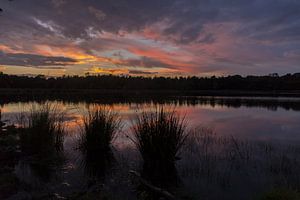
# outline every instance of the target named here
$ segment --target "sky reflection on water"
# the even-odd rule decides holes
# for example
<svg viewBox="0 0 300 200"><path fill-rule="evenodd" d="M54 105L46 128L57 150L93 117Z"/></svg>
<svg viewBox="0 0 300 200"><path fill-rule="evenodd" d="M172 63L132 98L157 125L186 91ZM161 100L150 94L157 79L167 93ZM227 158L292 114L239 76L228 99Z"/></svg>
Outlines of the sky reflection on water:
<svg viewBox="0 0 300 200"><path fill-rule="evenodd" d="M284 98L280 99L266 98L226 98L218 97L213 100L201 97L191 103L191 101L173 101L165 103L157 104L150 101L143 103L118 103L105 105L120 113L124 122L122 134L130 134L130 127L136 115L141 112L155 109L156 106L163 106L169 109L175 108L179 114L185 117L189 127L205 126L210 128L219 135L233 136L244 139L265 140L277 140L287 142L299 142L300 138L300 111L297 109L300 104L300 99L292 99ZM66 112L66 124L69 131L74 133L78 132L78 128L82 121L81 117L85 112L89 104L84 102L78 103L66 103L59 101L52 101L50 102L56 104L59 110ZM3 118L9 120L13 123L17 122L17 115L21 112L26 112L36 103L32 102L20 103L10 103L2 105L1 109L3 114ZM124 135L119 137L117 143L126 144L128 139ZM94 104L97 106L102 106L106 104Z"/></svg>

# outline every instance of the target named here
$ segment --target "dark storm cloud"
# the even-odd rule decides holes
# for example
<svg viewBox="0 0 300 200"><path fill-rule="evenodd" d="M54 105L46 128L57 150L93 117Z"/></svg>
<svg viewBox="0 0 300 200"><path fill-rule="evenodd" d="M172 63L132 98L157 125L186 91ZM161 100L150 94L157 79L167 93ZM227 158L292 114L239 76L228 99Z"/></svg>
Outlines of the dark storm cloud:
<svg viewBox="0 0 300 200"><path fill-rule="evenodd" d="M7 2L3 2L3 7L7 10L7 14L4 18L10 18L5 20L15 23L24 23L33 28L38 28L42 31L47 31L40 28L38 24L32 24L32 16L44 22L56 24L58 27L62 27L62 32L65 36L75 38L88 37L86 31L90 26L99 31L105 31L117 33L121 30L132 31L141 29L148 25L164 20L168 20L168 25L162 33L166 37L174 35L177 37L170 37L175 41L181 43L197 42L205 24L211 22L216 22L220 23L229 22L239 22L244 24L242 32L247 35L257 32L257 39L268 37L268 33L264 30L278 28L269 34L275 38L299 35L300 1L292 0L256 0L252 1L240 0L231 1L219 0L154 0L150 1L132 0L114 0L110 1L102 0L71 0L23 0L25 1ZM11 25L9 29L15 29Z"/></svg>
<svg viewBox="0 0 300 200"><path fill-rule="evenodd" d="M76 60L70 58L62 57L52 57L37 55L32 54L12 53L5 53L0 51L0 65L6 65L21 66L40 67L47 66L51 66L55 68L62 68L62 66L64 66L68 64L72 64L76 63Z"/></svg>
<svg viewBox="0 0 300 200"><path fill-rule="evenodd" d="M170 68L168 69L176 68L172 65L170 65L155 59L147 57L146 58L145 56L140 59L132 59L124 60L124 64L131 67L139 67L152 68L156 67L163 68Z"/></svg>

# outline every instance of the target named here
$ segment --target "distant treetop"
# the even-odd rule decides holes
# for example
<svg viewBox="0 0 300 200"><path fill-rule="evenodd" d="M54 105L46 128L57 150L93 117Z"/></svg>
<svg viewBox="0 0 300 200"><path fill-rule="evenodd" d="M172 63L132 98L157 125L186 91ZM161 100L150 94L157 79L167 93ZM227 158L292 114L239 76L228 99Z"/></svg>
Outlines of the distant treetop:
<svg viewBox="0 0 300 200"><path fill-rule="evenodd" d="M198 77L194 76L188 77L176 77L172 78L168 77L139 77L125 76L103 75L99 75L95 76L87 74L84 76L74 76L52 77L48 77L43 75L33 76L26 76L8 75L0 72L0 88L22 88L67 89L106 89L139 90L300 90L300 73L288 74L281 76L277 74L272 74L265 76L247 76L245 77L238 75L219 77L211 76L213 77Z"/></svg>

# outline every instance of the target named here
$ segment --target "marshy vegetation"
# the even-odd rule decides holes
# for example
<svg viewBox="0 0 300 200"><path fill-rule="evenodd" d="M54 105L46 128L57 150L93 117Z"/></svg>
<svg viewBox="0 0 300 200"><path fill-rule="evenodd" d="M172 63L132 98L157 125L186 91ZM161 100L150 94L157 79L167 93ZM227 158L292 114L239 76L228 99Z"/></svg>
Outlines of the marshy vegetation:
<svg viewBox="0 0 300 200"><path fill-rule="evenodd" d="M68 193L62 195L70 199L101 199L107 190L111 192L108 199L136 199L136 197L127 197L114 198L116 185L129 185L126 190L135 191L139 199L158 199L165 196L162 191L179 199L264 199L276 200L284 195L289 200L293 200L299 198L300 172L300 151L299 146L291 146L254 141L240 140L233 137L219 136L209 129L204 128L190 129L186 120L175 111L161 108L149 112L145 111L137 115L126 133L132 141L132 146L136 151L129 152L126 159L120 155L125 155L127 150L112 147L122 127L122 122L120 114L107 107L94 108L87 109L87 113L82 116L83 123L74 146L74 152L80 152L87 180L92 180L94 185L100 186L100 190L84 190L84 196L80 188L76 190L80 195ZM18 125L2 128L0 138L0 164L13 160L10 164L6 164L0 171L0 181L14 183L8 186L0 184L0 197L6 197L17 191L20 186L28 189L26 181L15 174L14 168L18 169L21 165L29 166L34 175L42 178L47 181L53 177L53 172L62 170L66 163L64 146L66 141L64 121L65 113L60 112L55 105L46 103L44 106L34 107L27 113L20 114ZM130 170L142 174L138 183L132 182L129 175ZM108 171L112 167L112 163L122 169L119 174L113 173L106 179ZM112 180L114 185L111 190L107 188ZM139 161L141 165L131 164Z"/></svg>
<svg viewBox="0 0 300 200"><path fill-rule="evenodd" d="M2 113L0 108L0 199L4 199L10 196L16 192L18 188L18 180L14 173L14 168L17 163L18 158L19 156L17 151L18 149L17 135L14 126L9 126L2 118Z"/></svg>
<svg viewBox="0 0 300 200"><path fill-rule="evenodd" d="M83 117L83 130L80 139L79 148L84 152L89 152L89 151L97 153L110 151L110 146L113 140L115 139L117 132L120 128L121 124L121 120L118 114L110 109L108 108L102 107L100 108L92 108L88 110L87 116Z"/></svg>
<svg viewBox="0 0 300 200"><path fill-rule="evenodd" d="M33 106L30 111L29 115L21 114L20 118L20 124L21 128L18 130L21 132L20 137L20 146L22 153L32 156L37 156L41 158L47 155L47 156L55 154L57 152L62 151L63 147L64 129L63 125L64 115L57 110L54 106L47 104L43 106L38 108Z"/></svg>
<svg viewBox="0 0 300 200"><path fill-rule="evenodd" d="M19 165L22 167L26 167L29 165L31 170L38 176L43 180L48 181L51 179L52 174L63 162L63 152L64 134L65 132L63 123L64 119L64 113L60 112L55 106L55 105L46 104L42 106L33 106L29 112L29 114L22 113L19 117L19 127L18 129L20 141L19 140L20 149L22 156L22 163Z"/></svg>
<svg viewBox="0 0 300 200"><path fill-rule="evenodd" d="M170 184L170 182L177 183L177 175L175 163L179 158L178 155L180 149L184 143L187 135L186 124L183 117L182 120L179 115L174 111L166 111L162 108L156 110L156 111L148 113L144 112L139 116L136 117L135 123L133 126L134 139L133 140L143 159L143 171L142 176L150 180L156 184Z"/></svg>
<svg viewBox="0 0 300 200"><path fill-rule="evenodd" d="M223 199L231 199L233 194L235 199L269 199L271 200L280 199L281 192L272 192L278 190L275 188L282 188L285 193L290 193L293 197L299 191L300 181L300 159L299 155L300 151L299 145L286 145L277 143L240 140L233 137L219 136L212 131L206 128L197 128L189 134L186 143L183 148L182 161L179 163L178 168L181 177L183 177L185 187L189 194L198 198ZM273 198L268 198L270 191ZM286 197L285 199L295 199ZM260 194L265 193L265 195Z"/></svg>
<svg viewBox="0 0 300 200"><path fill-rule="evenodd" d="M121 127L121 118L117 113L106 107L97 108L89 108L87 116L83 117L83 125L81 133L79 139L79 149L83 154L83 164L88 174L94 177L100 178L100 177L105 175L106 169L110 166L113 159L113 155L111 145Z"/></svg>

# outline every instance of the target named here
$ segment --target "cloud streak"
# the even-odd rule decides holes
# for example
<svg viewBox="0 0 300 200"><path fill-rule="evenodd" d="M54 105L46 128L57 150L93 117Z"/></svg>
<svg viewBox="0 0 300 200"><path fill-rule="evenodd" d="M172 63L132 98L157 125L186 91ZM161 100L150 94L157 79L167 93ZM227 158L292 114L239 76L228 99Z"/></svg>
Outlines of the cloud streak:
<svg viewBox="0 0 300 200"><path fill-rule="evenodd" d="M43 67L48 66L48 68L55 69L59 69L63 67L61 66L71 65L77 62L77 61L71 58L63 57L54 57L37 55L33 54L13 53L5 53L0 51L0 65L11 65L15 66L36 67Z"/></svg>
<svg viewBox="0 0 300 200"><path fill-rule="evenodd" d="M299 52L300 48L300 1L290 0L279 1L269 0L256 0L252 1L238 0L229 2L224 0L156 0L150 1L128 0L99 1L87 0L48 0L42 1L33 0L11 2L5 1L2 6L5 11L0 18L0 26L5 28L1 29L0 35L1 39L0 44L0 64L7 66L11 65L41 67L50 65L54 67L68 65L67 74L81 74L94 66L98 66L102 69L116 69L120 71L137 70L142 72L148 69L154 69L161 75L173 73L180 75L267 74L274 72L281 73L296 72L300 70Z"/></svg>

